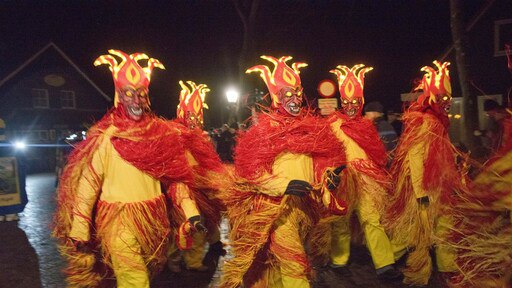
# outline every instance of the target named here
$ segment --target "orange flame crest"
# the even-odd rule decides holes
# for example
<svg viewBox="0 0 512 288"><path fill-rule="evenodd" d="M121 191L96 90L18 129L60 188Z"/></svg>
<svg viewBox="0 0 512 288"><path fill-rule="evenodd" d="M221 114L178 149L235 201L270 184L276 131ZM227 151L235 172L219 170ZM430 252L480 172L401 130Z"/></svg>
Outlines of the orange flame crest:
<svg viewBox="0 0 512 288"><path fill-rule="evenodd" d="M362 98L362 104L364 104L364 95L363 91L364 87L364 78L365 74L373 69L373 67L367 67L363 64L353 65L352 69L343 65L339 65L334 69L329 71L337 76L339 90L341 99L350 100L354 98Z"/></svg>
<svg viewBox="0 0 512 288"><path fill-rule="evenodd" d="M287 65L287 61L291 60L292 56L283 56L278 59L274 57L262 55L261 58L274 64L274 69L271 73L271 69L265 65L260 65L254 66L246 70L246 73L259 72L267 87L272 98L272 107L277 108L280 103L278 93L284 87L289 87L296 88L301 87L301 80L299 75L300 73L299 69L307 66L307 63L299 62L293 63L291 67Z"/></svg>
<svg viewBox="0 0 512 288"><path fill-rule="evenodd" d="M153 58L149 58L146 54L142 53L127 54L119 50L111 49L107 51L112 55L102 55L93 62L94 66L105 64L109 65L109 68L112 73L114 82L116 89L114 104L116 108L119 102L117 90L127 87L139 88L141 87L148 88L150 82L152 70L155 68L165 69L164 65L158 60ZM138 61L147 59L147 66L142 68L139 64ZM120 58L122 62L118 62L114 55Z"/></svg>

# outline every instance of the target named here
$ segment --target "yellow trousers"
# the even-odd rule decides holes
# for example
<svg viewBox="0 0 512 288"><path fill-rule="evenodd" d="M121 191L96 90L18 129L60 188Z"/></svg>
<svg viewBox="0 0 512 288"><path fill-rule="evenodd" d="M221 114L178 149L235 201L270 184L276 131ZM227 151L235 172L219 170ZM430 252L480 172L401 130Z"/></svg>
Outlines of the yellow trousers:
<svg viewBox="0 0 512 288"><path fill-rule="evenodd" d="M367 247L370 252L375 268L378 269L393 264L395 261L392 245L380 222L380 215L376 210L372 198L363 194L355 210L364 233ZM332 224L331 260L333 265L337 265L342 266L347 264L350 254L350 215L347 215Z"/></svg>
<svg viewBox="0 0 512 288"><path fill-rule="evenodd" d="M455 263L456 253L453 248L447 245L436 245L435 250L437 267L439 272L453 272L458 270ZM435 224L435 234L437 238L441 239L445 239L450 230L450 227L452 227L452 222L450 218L446 216L439 216Z"/></svg>
<svg viewBox="0 0 512 288"><path fill-rule="evenodd" d="M297 288L309 288L310 286L306 270L307 266L307 257L304 248L304 235L300 235L302 219L307 216L299 209L293 209L290 214L286 213L277 220L273 232L270 237L269 253L274 259L270 261L274 262L262 274L261 279L250 288L270 287L275 288L286 288L290 287Z"/></svg>
<svg viewBox="0 0 512 288"><path fill-rule="evenodd" d="M188 269L193 269L201 267L203 264L203 260L205 253L205 245L207 241L210 244L220 241L220 231L217 226L215 229L209 229L207 234L203 233L194 233L192 237L193 241L191 248L187 250L183 251L183 259Z"/></svg>
<svg viewBox="0 0 512 288"><path fill-rule="evenodd" d="M143 258L141 255L141 248L134 235L127 229L119 229L118 237L113 237L112 239L108 244L114 272L117 282L117 288L150 288L150 283L149 274Z"/></svg>

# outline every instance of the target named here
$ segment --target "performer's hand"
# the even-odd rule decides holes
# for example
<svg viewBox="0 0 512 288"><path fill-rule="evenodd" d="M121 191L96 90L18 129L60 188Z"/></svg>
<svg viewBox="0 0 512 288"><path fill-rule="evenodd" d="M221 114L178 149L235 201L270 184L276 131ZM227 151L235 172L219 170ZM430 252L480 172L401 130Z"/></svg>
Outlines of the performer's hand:
<svg viewBox="0 0 512 288"><path fill-rule="evenodd" d="M188 221L189 221L196 231L200 232L207 233L208 230L207 229L203 224L201 220L201 216L200 215L196 215L189 218Z"/></svg>
<svg viewBox="0 0 512 288"><path fill-rule="evenodd" d="M344 165L342 165L331 171L327 171L328 174L327 179L327 184L328 182L327 189L330 191L334 191L338 186L340 182L340 173L347 167Z"/></svg>
<svg viewBox="0 0 512 288"><path fill-rule="evenodd" d="M300 180L291 180L288 185L286 189L284 194L293 195L294 195L302 197L308 194L312 190L312 186L306 181Z"/></svg>
<svg viewBox="0 0 512 288"><path fill-rule="evenodd" d="M90 253L92 249L91 250L90 243L87 241L79 240L72 238L68 238L72 245L75 249L75 251L83 253Z"/></svg>
<svg viewBox="0 0 512 288"><path fill-rule="evenodd" d="M422 196L424 197L417 198L417 200L418 204L421 209L425 209L429 207L429 197L427 196Z"/></svg>

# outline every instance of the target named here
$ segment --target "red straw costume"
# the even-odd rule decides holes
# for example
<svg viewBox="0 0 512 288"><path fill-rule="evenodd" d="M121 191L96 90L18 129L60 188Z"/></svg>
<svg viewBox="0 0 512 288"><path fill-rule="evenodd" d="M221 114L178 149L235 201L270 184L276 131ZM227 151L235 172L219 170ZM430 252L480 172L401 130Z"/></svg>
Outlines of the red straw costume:
<svg viewBox="0 0 512 288"><path fill-rule="evenodd" d="M261 65L251 68L247 72L257 71L266 82L272 98L274 112L261 113L256 124L238 137L235 152L235 170L237 178L234 188L223 195L231 225L230 239L235 257L226 262L220 286L225 287L299 287L309 287L309 276L310 268L304 249L305 236L318 218L321 202L334 213L345 213L345 206L331 195L324 184L326 169L343 163L341 147L335 145L336 139L320 119L298 111L294 101L301 101L301 87L298 68L306 65L302 63L294 63L291 69L286 63L291 57L274 58L267 56L261 56L275 65L273 72L267 66Z"/></svg>
<svg viewBox="0 0 512 288"><path fill-rule="evenodd" d="M361 117L364 101L364 75L373 68L359 64L351 68L341 65L330 72L337 75L341 102L341 110L332 115L329 120L331 129L336 136L338 141L337 145L345 147L345 156L347 163L347 168L342 172L340 190L346 193L347 202L350 209L348 216L355 212L363 230L367 246L378 274L386 280L393 280L401 277L400 273L393 268L394 260L393 249L386 233L380 222L381 216L384 210L384 202L390 187L390 179L385 169L387 158L385 149L371 120ZM341 273L346 270L350 254L351 233L350 228L350 216L338 218L333 224L330 233L332 238L329 255L333 271Z"/></svg>
<svg viewBox="0 0 512 288"><path fill-rule="evenodd" d="M206 270L209 268L203 265L204 245L207 240L210 245L210 250L216 249L217 252L222 253L222 244L220 241L220 233L219 228L221 217L220 211L225 210L221 202L213 196L222 184L219 178L226 178L226 171L207 134L202 130L204 118L203 113L203 107L208 108L204 102L206 93L210 91L208 87L204 84L197 85L191 81L184 82L180 81L179 83L182 88L180 95L180 102L177 108L177 117L175 121L182 129L182 137L187 144L186 148L188 160L193 164L193 168L197 176L194 182L189 185L190 188L196 190L195 195L201 197L202 202L208 202L208 206L214 209L208 213L209 217L205 219L205 223L208 233L194 233L191 238L186 240L190 247L183 252L183 258L187 268L191 270ZM169 260L171 265L179 265L180 259L175 247L171 247L170 252L172 255ZM201 211L201 205L198 205Z"/></svg>
<svg viewBox="0 0 512 288"><path fill-rule="evenodd" d="M447 114L451 99L451 90L448 66L449 62L441 63L434 61L437 69L427 66L421 68L425 73L423 80L418 89L422 89L423 93L402 116L405 128L395 153L395 158L391 168L395 190L389 202L386 220L392 239L398 243L402 243L411 249L404 272L404 283L419 285L426 285L430 278L432 267L432 261L429 252L430 248L435 245L434 236L438 239L446 239L447 232L452 223L451 212L454 196L465 191L464 177L456 162L456 157L460 154L451 143L448 134L448 128L449 122ZM454 272L454 253L452 249L437 245L436 250L437 269L441 272Z"/></svg>
<svg viewBox="0 0 512 288"><path fill-rule="evenodd" d="M512 218L511 214L512 206L512 112L509 108L499 107L494 107L487 111L495 114L488 115L498 120L502 132L498 149L485 166L482 172L476 176L468 193L465 197L458 199L455 209L455 228L451 230L449 245L458 250L456 261L458 267L457 276L452 278L450 284L455 287L478 287L487 288L512 286ZM507 45L508 68L512 73L512 59L510 53L511 46Z"/></svg>
<svg viewBox="0 0 512 288"><path fill-rule="evenodd" d="M449 246L457 251L456 263L458 268L456 277L452 277L450 283L454 287L480 287L484 288L503 287L510 287L512 283L512 235L511 216L510 212L512 208L512 149L496 160L475 178L468 193L458 200L454 208L454 228L450 230Z"/></svg>
<svg viewBox="0 0 512 288"><path fill-rule="evenodd" d="M111 55L103 55L95 61L95 65L109 64L116 88L115 107L88 131L87 138L77 146L70 156L61 178L57 193L58 207L54 219L55 224L53 235L58 238L60 250L68 261L66 270L68 285L72 287L94 287L110 284L103 280L111 279L113 271L118 287L149 287L150 278L161 269L166 260L167 244L172 232L169 222L166 198L160 188L160 184L169 185L173 183L190 184L196 176L185 154L185 145L180 126L145 112L150 108L147 93L152 67L164 68L157 60L140 53L129 55L117 50L108 51L122 59L120 63ZM184 207L175 207L188 218L199 214L196 207ZM179 197L179 204L196 199L192 194ZM148 67L142 68L137 61L147 59Z"/></svg>

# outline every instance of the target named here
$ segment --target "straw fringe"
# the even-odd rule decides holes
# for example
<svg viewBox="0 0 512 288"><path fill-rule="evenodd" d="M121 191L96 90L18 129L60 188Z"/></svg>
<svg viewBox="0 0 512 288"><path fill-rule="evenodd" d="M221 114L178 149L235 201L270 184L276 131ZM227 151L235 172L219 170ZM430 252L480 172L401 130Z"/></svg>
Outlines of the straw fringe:
<svg viewBox="0 0 512 288"><path fill-rule="evenodd" d="M98 238L101 239L102 247L103 262L111 268L113 268L111 258L110 243L120 235L120 231L127 230L136 237L141 249L141 255L144 260L145 267L135 267L144 270L146 266L152 276L161 271L166 261L166 255L170 232L170 227L167 213L165 196L163 195L153 199L141 202L125 203L110 203L98 201L96 221Z"/></svg>
<svg viewBox="0 0 512 288"><path fill-rule="evenodd" d="M456 219L454 228L452 227L449 239L444 245L449 245L457 250L457 263L460 273L449 283L453 287L512 287L512 229L510 216L512 193L512 152L510 152L495 161L476 177L471 190L469 194L461 195L455 209L454 218Z"/></svg>
<svg viewBox="0 0 512 288"><path fill-rule="evenodd" d="M269 201L265 201L266 196L254 194L233 206L227 204L228 210L228 216L230 220L231 228L230 237L235 257L225 263L221 280L220 287L231 288L239 287L243 283L244 277L251 266L261 248L268 242L271 228L283 212L283 208L289 196L285 196L276 203ZM253 202L258 204L255 210L251 212Z"/></svg>

